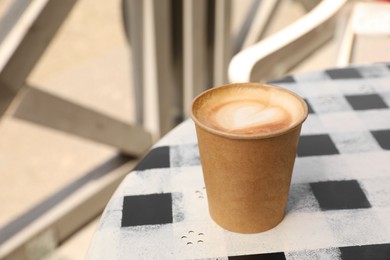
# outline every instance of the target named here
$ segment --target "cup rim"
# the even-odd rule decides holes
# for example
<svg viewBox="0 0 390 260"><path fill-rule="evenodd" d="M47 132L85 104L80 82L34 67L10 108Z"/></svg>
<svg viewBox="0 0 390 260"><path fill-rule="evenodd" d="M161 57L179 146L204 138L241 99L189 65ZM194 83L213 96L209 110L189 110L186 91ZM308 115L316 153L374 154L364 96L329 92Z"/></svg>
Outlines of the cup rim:
<svg viewBox="0 0 390 260"><path fill-rule="evenodd" d="M232 83L216 87L211 88L201 93L194 98L192 102L190 115L195 124L199 127L207 131L216 135L232 139L264 139L279 136L291 131L300 126L306 119L308 115L308 108L306 103L303 98L294 92L282 87L271 84L258 83L250 82L242 82L240 83ZM235 87L241 85L249 85L262 87L269 88L275 88L279 90L287 93L293 96L302 104L303 110L302 117L293 124L287 128L269 133L253 134L250 135L246 134L229 133L224 131L213 128L205 124L198 119L195 115L194 111L195 105L203 96L207 95L211 92L222 89Z"/></svg>

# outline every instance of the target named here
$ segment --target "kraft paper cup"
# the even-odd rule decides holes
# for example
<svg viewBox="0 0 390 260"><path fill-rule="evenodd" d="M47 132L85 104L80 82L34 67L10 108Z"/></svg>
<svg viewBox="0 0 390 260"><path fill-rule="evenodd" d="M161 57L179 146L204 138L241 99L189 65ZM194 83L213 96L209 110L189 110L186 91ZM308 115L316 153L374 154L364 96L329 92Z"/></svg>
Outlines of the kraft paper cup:
<svg viewBox="0 0 390 260"><path fill-rule="evenodd" d="M194 99L192 107L192 118L195 123L202 167L208 200L210 214L213 220L222 227L233 232L244 233L256 233L268 230L279 224L284 217L287 200L301 127L307 116L307 106L303 99L294 93L287 90L281 90L296 97L298 103L302 108L302 118L286 130L265 135L252 136L235 134L231 134L211 128L199 121L197 117L197 110L200 104L206 100L208 96L214 92L223 91L227 88L238 87L243 84L255 85L259 87L274 88L274 86L254 83L241 83L227 85L209 90L204 92Z"/></svg>

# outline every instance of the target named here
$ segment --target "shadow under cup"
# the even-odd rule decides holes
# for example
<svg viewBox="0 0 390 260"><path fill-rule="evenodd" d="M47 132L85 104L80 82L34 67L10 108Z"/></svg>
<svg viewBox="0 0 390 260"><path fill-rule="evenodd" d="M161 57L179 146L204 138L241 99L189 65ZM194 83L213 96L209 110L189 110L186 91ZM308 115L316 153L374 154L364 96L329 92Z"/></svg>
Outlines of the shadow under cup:
<svg viewBox="0 0 390 260"><path fill-rule="evenodd" d="M214 221L222 227L228 230L241 233L256 233L268 230L279 224L284 217L298 141L302 124L306 119L308 111L305 101L294 93L275 86L253 83L237 83L214 88L204 92L194 99L192 107L192 118L195 123L198 141L200 156L209 205L209 212ZM274 90L282 95L288 95L299 112L289 127L267 133L251 134L239 134L217 129L199 118L199 113L208 102L218 102L218 95L233 94L242 87L258 88L262 90Z"/></svg>

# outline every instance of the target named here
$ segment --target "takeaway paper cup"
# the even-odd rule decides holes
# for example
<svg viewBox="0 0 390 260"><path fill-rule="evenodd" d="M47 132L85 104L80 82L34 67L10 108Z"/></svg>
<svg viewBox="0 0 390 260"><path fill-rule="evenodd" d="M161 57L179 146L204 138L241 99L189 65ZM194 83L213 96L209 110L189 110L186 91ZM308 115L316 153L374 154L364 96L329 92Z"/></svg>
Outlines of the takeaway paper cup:
<svg viewBox="0 0 390 260"><path fill-rule="evenodd" d="M278 87L253 83L233 84L211 89L203 93L194 99L192 109L192 117L196 127L200 155L209 206L209 211L213 220L222 227L228 230L241 233L255 233L268 230L279 224L284 217L298 141L302 124L307 116L307 107L304 101L296 94ZM204 106L212 106L206 102L221 102L217 95L231 95L236 95L233 89L242 88L247 86L269 90L275 90L277 95L289 95L293 101L300 114L290 126L284 129L277 129L271 132L250 135L233 133L212 127L209 123L202 119L200 113Z"/></svg>

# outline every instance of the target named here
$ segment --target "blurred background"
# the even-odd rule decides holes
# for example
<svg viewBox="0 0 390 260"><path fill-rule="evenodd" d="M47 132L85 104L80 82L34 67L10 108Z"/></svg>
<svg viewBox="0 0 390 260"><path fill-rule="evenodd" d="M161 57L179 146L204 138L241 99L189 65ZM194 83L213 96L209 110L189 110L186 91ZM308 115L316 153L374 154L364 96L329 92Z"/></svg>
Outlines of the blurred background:
<svg viewBox="0 0 390 260"><path fill-rule="evenodd" d="M102 207L95 208L84 218L78 222L77 207L72 207L72 200L77 201L78 205L84 205L71 195L83 194L82 185L104 175L99 169L115 161L122 161L105 171L114 170L125 162L132 161L121 171L128 172L143 154L125 153L113 145L61 131L58 127L48 127L25 119L18 107L31 89L38 95L45 93L60 98L58 102L65 101L106 116L112 120L119 121L128 126L137 123L136 102L137 90L134 86L134 50L132 44L135 40L126 38L130 29L125 24L124 9L129 7L120 0L78 0L68 6L69 11L61 22L57 32L49 39L42 39L50 42L29 71L20 88L16 89L6 110L2 112L0 124L0 259L10 247L19 250L25 259L83 259L101 213ZM338 57L351 7L347 5L341 12L332 38L322 44L303 61L278 77L337 66ZM16 21L22 21L21 10L15 7L35 4L36 11L41 6L53 1L34 1L0 0L0 19L1 60L10 61L6 54L13 51L8 39L14 37L7 33L7 29L22 26ZM272 35L305 15L307 11L299 1L283 0L273 12L271 21L264 37ZM237 0L231 2L230 34L238 35L253 5L253 0ZM17 64L10 69L3 64L0 80L0 89L7 84L8 74L16 75L23 70L23 57L29 57L29 51L22 53ZM66 213L69 217L63 222L59 222L61 210L52 210L60 203L68 203ZM61 239L56 239L58 226L76 223ZM101 188L95 190L93 194L99 194L103 189L105 196L98 199L103 207L113 190ZM5 249L1 249L17 233L23 234ZM144 99L143 107L154 106L153 99L149 101ZM163 132L153 135L152 144ZM121 172L116 183L124 176ZM8 94L0 91L0 97ZM180 116L176 123L186 117ZM41 104L32 102L35 107ZM51 23L48 18L44 23ZM378 56L383 57L380 50Z"/></svg>

